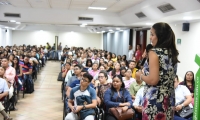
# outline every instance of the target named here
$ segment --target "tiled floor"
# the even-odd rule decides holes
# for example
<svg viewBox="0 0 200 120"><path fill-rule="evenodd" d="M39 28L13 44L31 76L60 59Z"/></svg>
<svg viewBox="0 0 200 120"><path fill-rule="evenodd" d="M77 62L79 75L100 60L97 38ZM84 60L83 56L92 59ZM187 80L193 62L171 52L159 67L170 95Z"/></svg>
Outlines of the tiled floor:
<svg viewBox="0 0 200 120"><path fill-rule="evenodd" d="M61 82L57 81L57 77L60 70L60 62L52 61L47 61L46 66L42 68L42 69L38 75L38 79L34 82L35 87L35 91L31 94L25 94L25 98L22 98L22 93L20 93L20 97L18 102L17 105L18 110L16 111L11 111L10 115L13 119L14 120L62 120L63 107L63 103L61 99ZM3 120L2 116L0 114L0 120Z"/></svg>

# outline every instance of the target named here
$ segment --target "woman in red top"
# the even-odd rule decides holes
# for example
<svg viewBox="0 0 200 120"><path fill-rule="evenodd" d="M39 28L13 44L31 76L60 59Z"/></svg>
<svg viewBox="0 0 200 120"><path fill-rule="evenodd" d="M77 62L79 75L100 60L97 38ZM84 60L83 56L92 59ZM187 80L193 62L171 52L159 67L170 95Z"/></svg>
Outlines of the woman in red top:
<svg viewBox="0 0 200 120"><path fill-rule="evenodd" d="M142 58L141 45L139 44L138 43L137 48L135 55L136 62L140 61Z"/></svg>

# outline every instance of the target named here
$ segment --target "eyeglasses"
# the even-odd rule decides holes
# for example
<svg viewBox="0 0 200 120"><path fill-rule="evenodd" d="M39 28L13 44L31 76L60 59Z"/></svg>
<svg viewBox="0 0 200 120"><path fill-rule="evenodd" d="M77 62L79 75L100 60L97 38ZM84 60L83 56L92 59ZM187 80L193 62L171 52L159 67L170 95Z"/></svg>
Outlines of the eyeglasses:
<svg viewBox="0 0 200 120"><path fill-rule="evenodd" d="M98 76L98 78L104 78L104 76Z"/></svg>
<svg viewBox="0 0 200 120"><path fill-rule="evenodd" d="M88 81L83 78L81 80L84 82L90 82Z"/></svg>

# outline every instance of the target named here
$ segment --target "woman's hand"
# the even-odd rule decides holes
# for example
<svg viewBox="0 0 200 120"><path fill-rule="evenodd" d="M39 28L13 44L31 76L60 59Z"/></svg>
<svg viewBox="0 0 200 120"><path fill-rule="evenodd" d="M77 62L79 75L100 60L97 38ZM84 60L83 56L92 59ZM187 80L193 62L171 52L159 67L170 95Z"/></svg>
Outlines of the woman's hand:
<svg viewBox="0 0 200 120"><path fill-rule="evenodd" d="M126 112L128 110L128 106L124 106L123 108L122 106L122 112Z"/></svg>

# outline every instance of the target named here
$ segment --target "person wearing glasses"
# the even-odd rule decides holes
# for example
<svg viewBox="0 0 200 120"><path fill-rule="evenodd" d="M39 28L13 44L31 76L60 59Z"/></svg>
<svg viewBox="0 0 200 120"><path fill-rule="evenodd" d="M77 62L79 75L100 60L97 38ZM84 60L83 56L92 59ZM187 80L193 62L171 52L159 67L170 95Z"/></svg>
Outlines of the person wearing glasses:
<svg viewBox="0 0 200 120"><path fill-rule="evenodd" d="M111 83L109 83L107 82L108 78L107 72L105 70L101 70L99 74L98 75L98 79L100 83L97 87L96 89L97 97L97 102L100 107L105 107L103 103L105 103L103 101L104 93L107 89L111 88Z"/></svg>
<svg viewBox="0 0 200 120"><path fill-rule="evenodd" d="M70 94L68 102L69 107L71 110L71 112L66 115L65 120L78 120L80 118L82 120L94 120L95 116L95 113L94 108L96 108L97 104L96 92L95 91L91 86L90 88L90 84L93 78L90 74L86 73L84 73L82 78L80 82L80 86L74 87L70 92ZM78 113L79 115L79 116L77 115Z"/></svg>
<svg viewBox="0 0 200 120"><path fill-rule="evenodd" d="M78 64L74 66L74 72L75 76L69 77L71 78L67 81L66 88L66 93L67 95L67 90L71 83L74 81L79 79L80 80L82 76L81 77L81 72L83 68L82 65Z"/></svg>
<svg viewBox="0 0 200 120"><path fill-rule="evenodd" d="M82 69L81 74L81 78L73 81L68 87L67 91L67 95L69 98L71 90L71 89L77 86L81 86L80 85L82 78L83 74L88 73L88 71L84 69ZM92 83L91 82L90 85L93 89L94 87Z"/></svg>

